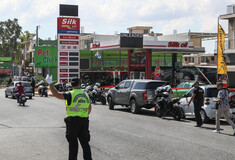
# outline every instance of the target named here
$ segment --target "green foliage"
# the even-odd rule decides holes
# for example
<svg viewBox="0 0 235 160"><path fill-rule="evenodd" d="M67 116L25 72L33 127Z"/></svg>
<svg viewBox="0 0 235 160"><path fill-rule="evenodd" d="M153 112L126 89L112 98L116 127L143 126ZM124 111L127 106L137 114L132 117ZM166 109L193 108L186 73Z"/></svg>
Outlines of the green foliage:
<svg viewBox="0 0 235 160"><path fill-rule="evenodd" d="M22 56L21 51L22 48L20 44L20 36L22 27L18 24L18 19L14 19L12 20L8 19L7 21L0 21L0 56L7 57L13 57L13 61L17 64L19 64L21 60L20 60Z"/></svg>
<svg viewBox="0 0 235 160"><path fill-rule="evenodd" d="M35 82L36 84L40 82L42 79L47 86L48 84L43 76L36 76L35 78Z"/></svg>

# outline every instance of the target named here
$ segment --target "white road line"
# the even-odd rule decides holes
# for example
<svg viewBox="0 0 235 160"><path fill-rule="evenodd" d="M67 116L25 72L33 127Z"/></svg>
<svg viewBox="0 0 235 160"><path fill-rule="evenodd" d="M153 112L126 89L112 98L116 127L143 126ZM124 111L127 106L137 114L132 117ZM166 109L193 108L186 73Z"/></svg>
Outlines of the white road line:
<svg viewBox="0 0 235 160"><path fill-rule="evenodd" d="M124 134L125 134L133 136L140 138L144 138L143 137L135 134L124 131L118 129L112 128L110 129L116 131L123 133Z"/></svg>

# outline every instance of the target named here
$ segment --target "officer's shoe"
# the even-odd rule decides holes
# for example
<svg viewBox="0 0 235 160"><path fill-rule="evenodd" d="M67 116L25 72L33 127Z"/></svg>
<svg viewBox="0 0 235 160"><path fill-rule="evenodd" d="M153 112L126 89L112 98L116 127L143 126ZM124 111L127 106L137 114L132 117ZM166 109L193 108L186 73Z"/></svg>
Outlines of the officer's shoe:
<svg viewBox="0 0 235 160"><path fill-rule="evenodd" d="M214 130L213 133L220 133L220 131L216 130Z"/></svg>

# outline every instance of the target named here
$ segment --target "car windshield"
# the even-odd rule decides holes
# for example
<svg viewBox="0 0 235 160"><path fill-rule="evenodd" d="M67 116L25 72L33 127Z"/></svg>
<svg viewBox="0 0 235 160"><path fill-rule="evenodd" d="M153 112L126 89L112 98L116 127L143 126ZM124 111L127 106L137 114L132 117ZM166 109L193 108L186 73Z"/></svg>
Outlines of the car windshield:
<svg viewBox="0 0 235 160"><path fill-rule="evenodd" d="M23 82L21 83L25 86L23 87L29 87L32 86L28 83L23 83ZM20 83L16 83L15 86L16 86Z"/></svg>
<svg viewBox="0 0 235 160"><path fill-rule="evenodd" d="M217 97L218 93L218 92L217 88L209 88L207 89L207 93L206 97Z"/></svg>
<svg viewBox="0 0 235 160"><path fill-rule="evenodd" d="M154 89L155 91L155 89L164 85L165 85L165 82L149 82L148 84L147 82L146 89Z"/></svg>

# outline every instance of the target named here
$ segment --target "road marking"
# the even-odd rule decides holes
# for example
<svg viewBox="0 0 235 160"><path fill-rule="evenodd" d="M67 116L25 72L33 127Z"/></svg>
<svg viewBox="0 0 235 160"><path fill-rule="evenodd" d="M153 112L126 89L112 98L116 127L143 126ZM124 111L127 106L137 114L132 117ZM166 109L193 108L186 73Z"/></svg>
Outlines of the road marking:
<svg viewBox="0 0 235 160"><path fill-rule="evenodd" d="M112 128L110 129L116 131L123 133L124 134L125 134L133 136L140 138L144 138L143 137L135 134L124 131L118 129Z"/></svg>

